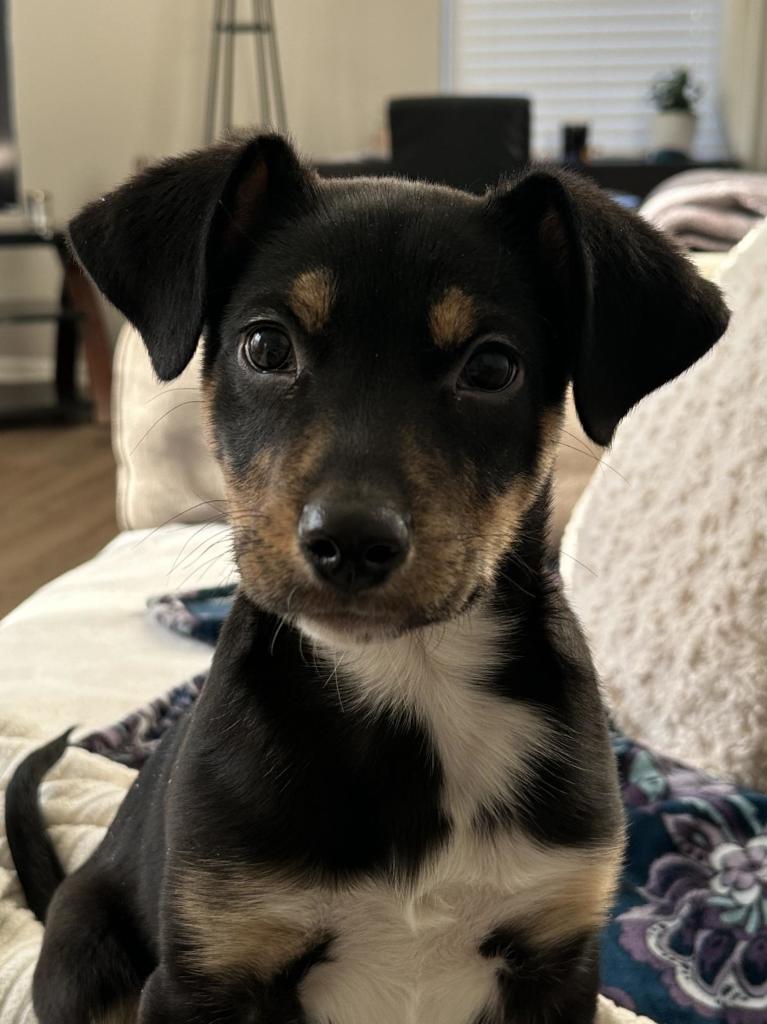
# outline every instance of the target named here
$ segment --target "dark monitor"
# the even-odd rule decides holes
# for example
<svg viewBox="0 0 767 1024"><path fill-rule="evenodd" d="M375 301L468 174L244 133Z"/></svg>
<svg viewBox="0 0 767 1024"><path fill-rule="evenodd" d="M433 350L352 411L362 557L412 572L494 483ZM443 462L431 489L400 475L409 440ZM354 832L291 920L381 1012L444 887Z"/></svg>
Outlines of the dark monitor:
<svg viewBox="0 0 767 1024"><path fill-rule="evenodd" d="M502 176L511 174L525 166L529 159L530 119L530 100L524 97L490 96L439 95L393 99L388 106L392 145L392 163L395 172L412 178L441 183L482 194L487 186L495 184Z"/></svg>
<svg viewBox="0 0 767 1024"><path fill-rule="evenodd" d="M19 201L18 188L18 152L16 140L13 105L9 0L0 0L0 210L17 205Z"/></svg>

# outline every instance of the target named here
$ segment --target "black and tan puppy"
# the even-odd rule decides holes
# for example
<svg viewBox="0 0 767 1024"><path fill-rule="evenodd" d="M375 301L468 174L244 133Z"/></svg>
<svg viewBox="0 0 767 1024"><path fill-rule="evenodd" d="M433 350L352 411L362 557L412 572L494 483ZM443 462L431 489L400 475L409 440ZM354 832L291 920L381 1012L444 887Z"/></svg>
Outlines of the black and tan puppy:
<svg viewBox="0 0 767 1024"><path fill-rule="evenodd" d="M728 317L719 294L651 228L576 178L535 172L482 198L403 180L319 181L279 137L267 136L169 160L87 208L71 225L72 247L97 284L142 332L159 378L179 375L204 334L204 385L213 444L227 481L241 586L202 696L143 769L98 851L63 882L34 803L36 783L65 747L55 742L21 765L8 797L8 832L28 902L47 923L33 1001L41 1024L298 1024L590 1024L596 1011L598 931L609 906L621 860L622 820L604 714L584 639L546 565L548 485L568 383L589 436L604 445L629 407L700 357L720 337Z"/></svg>

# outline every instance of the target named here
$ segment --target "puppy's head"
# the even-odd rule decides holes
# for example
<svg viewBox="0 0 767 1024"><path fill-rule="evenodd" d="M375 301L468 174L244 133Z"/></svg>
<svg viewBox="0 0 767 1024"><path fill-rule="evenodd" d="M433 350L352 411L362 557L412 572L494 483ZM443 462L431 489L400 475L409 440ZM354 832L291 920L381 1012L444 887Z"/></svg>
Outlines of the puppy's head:
<svg viewBox="0 0 767 1024"><path fill-rule="evenodd" d="M533 173L480 199L440 187L395 180L321 181L303 167L284 139L265 135L246 143L231 143L168 161L86 208L70 225L72 246L97 285L141 330L158 376L166 381L181 373L205 333L204 382L214 449L224 469L243 587L256 603L274 612L358 637L396 633L453 616L492 584L550 470L564 394L572 380L578 413L590 437L608 444L619 421L642 396L681 372L706 351L723 332L728 316L719 294L655 231L584 182L562 174Z"/></svg>

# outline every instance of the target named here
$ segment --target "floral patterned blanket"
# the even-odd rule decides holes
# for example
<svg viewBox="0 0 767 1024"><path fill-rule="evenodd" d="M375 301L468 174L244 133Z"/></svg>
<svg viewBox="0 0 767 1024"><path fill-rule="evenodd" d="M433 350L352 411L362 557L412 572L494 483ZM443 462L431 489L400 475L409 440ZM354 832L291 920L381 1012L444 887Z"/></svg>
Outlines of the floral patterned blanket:
<svg viewBox="0 0 767 1024"><path fill-rule="evenodd" d="M629 830L628 848L619 894L602 942L603 992L619 1003L666 1024L767 1024L767 797L709 777L678 762L659 755L617 733L613 736Z"/></svg>
<svg viewBox="0 0 767 1024"><path fill-rule="evenodd" d="M602 992L617 1003L664 1024L767 1024L767 797L712 778L635 743L615 729L613 738L628 823L628 848L619 892L602 940ZM82 746L133 767L140 767L175 720L192 705L204 684L205 675L198 675L109 728L84 738ZM153 598L149 603L150 617L176 631L214 644L231 603L234 587Z"/></svg>

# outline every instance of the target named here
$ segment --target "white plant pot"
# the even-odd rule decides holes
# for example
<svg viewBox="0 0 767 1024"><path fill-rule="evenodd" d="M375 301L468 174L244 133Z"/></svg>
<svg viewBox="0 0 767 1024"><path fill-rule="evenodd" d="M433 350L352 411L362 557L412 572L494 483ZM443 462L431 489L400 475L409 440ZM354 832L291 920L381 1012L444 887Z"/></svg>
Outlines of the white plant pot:
<svg viewBox="0 0 767 1024"><path fill-rule="evenodd" d="M697 125L697 118L695 114L688 111L671 111L659 111L655 116L653 127L653 150L658 151L675 151L689 156Z"/></svg>

